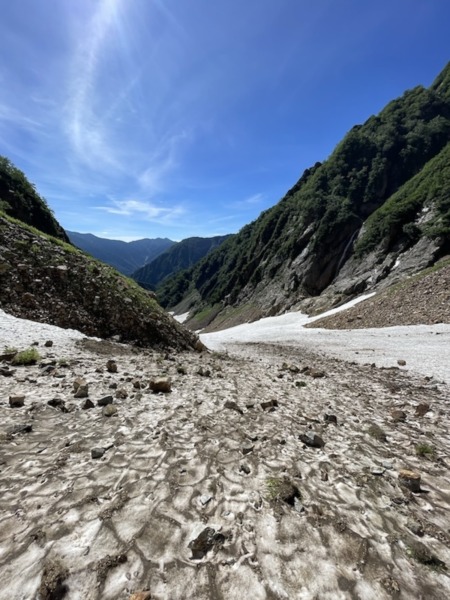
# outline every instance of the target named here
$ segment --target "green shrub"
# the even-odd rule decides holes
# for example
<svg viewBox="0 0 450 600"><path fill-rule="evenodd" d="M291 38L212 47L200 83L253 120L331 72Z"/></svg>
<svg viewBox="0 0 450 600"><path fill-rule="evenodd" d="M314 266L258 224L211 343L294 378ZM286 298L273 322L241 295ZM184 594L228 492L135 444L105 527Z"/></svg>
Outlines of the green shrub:
<svg viewBox="0 0 450 600"><path fill-rule="evenodd" d="M41 359L39 352L34 348L30 348L26 350L21 351L16 354L12 360L12 363L16 365L30 365L35 364Z"/></svg>

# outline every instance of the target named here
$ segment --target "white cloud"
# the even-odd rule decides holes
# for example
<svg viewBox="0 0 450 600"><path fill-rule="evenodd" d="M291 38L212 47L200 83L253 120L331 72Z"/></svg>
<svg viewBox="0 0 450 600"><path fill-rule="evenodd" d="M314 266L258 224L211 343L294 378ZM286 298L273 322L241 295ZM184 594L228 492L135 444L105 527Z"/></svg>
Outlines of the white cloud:
<svg viewBox="0 0 450 600"><path fill-rule="evenodd" d="M263 201L264 197L264 193L258 193L248 197L242 201L242 204L253 205L258 204Z"/></svg>
<svg viewBox="0 0 450 600"><path fill-rule="evenodd" d="M181 206L165 207L161 207L149 202L134 200L126 200L120 201L114 200L110 206L97 206L96 209L104 211L110 214L133 217L134 216L149 221L167 224L185 213L185 209Z"/></svg>
<svg viewBox="0 0 450 600"><path fill-rule="evenodd" d="M102 56L105 50L105 45L116 21L122 0L101 0L95 12L86 27L86 31L76 50L71 69L71 76L69 84L69 91L70 99L66 106L67 120L66 130L72 147L80 161L98 169L100 165L116 168L120 167L108 129L101 116L95 111L95 105L99 91L98 86L98 80Z"/></svg>
<svg viewBox="0 0 450 600"><path fill-rule="evenodd" d="M241 200L231 203L231 207L240 210L245 210L261 203L265 200L266 197L264 193L256 193Z"/></svg>

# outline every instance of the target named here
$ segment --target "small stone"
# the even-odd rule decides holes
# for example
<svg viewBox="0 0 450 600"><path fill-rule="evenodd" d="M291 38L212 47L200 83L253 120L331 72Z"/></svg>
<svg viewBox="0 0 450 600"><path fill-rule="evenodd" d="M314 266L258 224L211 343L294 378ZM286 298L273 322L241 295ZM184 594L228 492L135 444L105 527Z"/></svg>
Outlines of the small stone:
<svg viewBox="0 0 450 600"><path fill-rule="evenodd" d="M325 372L321 370L315 369L310 369L305 373L308 375L313 378L322 378L326 376Z"/></svg>
<svg viewBox="0 0 450 600"><path fill-rule="evenodd" d="M171 392L171 382L169 378L156 378L158 379L151 380L150 383L150 389L151 389L153 393L159 393L157 392L167 393Z"/></svg>
<svg viewBox="0 0 450 600"><path fill-rule="evenodd" d="M391 412L391 416L394 422L395 423L402 422L406 421L407 416L405 412L401 410L392 410Z"/></svg>
<svg viewBox="0 0 450 600"><path fill-rule="evenodd" d="M241 464L239 470L241 472L248 475L251 471L250 467L246 464Z"/></svg>
<svg viewBox="0 0 450 600"><path fill-rule="evenodd" d="M81 408L84 410L86 410L94 408L94 404L90 399L86 399L84 403Z"/></svg>
<svg viewBox="0 0 450 600"><path fill-rule="evenodd" d="M105 396L98 400L97 401L97 405L100 406L106 406L113 403L113 396L109 395L107 396Z"/></svg>
<svg viewBox="0 0 450 600"><path fill-rule="evenodd" d="M19 408L24 406L25 399L25 395L11 395L13 396L9 396L9 404L11 408Z"/></svg>
<svg viewBox="0 0 450 600"><path fill-rule="evenodd" d="M118 412L118 407L113 404L109 404L103 408L102 414L106 417L110 417L116 415Z"/></svg>
<svg viewBox="0 0 450 600"><path fill-rule="evenodd" d="M128 397L128 393L126 389L122 388L118 388L116 391L115 397L118 399L125 399Z"/></svg>
<svg viewBox="0 0 450 600"><path fill-rule="evenodd" d="M140 591L132 594L129 598L129 600L151 600L151 595L150 591Z"/></svg>
<svg viewBox="0 0 450 600"><path fill-rule="evenodd" d="M67 412L67 410L65 406L65 402L60 398L56 397L47 402L48 405L54 408L57 408L63 412Z"/></svg>
<svg viewBox="0 0 450 600"><path fill-rule="evenodd" d="M323 482L327 482L329 478L329 476L327 472L325 471L321 471L321 479Z"/></svg>
<svg viewBox="0 0 450 600"><path fill-rule="evenodd" d="M10 377L14 375L16 371L16 369L11 369L7 367L0 367L0 375L7 377Z"/></svg>
<svg viewBox="0 0 450 600"><path fill-rule="evenodd" d="M211 377L211 372L209 369L205 369L202 367L200 367L197 372L198 375L205 377Z"/></svg>
<svg viewBox="0 0 450 600"><path fill-rule="evenodd" d="M278 406L278 402L276 399L272 399L272 400L265 402L261 402L260 405L263 410L268 410L266 411L273 412Z"/></svg>
<svg viewBox="0 0 450 600"><path fill-rule="evenodd" d="M102 458L106 451L106 449L102 447L97 447L92 449L91 450L91 456L93 459L97 459Z"/></svg>
<svg viewBox="0 0 450 600"><path fill-rule="evenodd" d="M52 347L53 345L53 341L51 340L47 340L44 344L45 347Z"/></svg>
<svg viewBox="0 0 450 600"><path fill-rule="evenodd" d="M204 494L205 495L201 495L199 500L202 506L206 506L212 499L212 496Z"/></svg>
<svg viewBox="0 0 450 600"><path fill-rule="evenodd" d="M398 359L400 360L397 360L397 364L400 366L404 366L406 365L406 361L402 359Z"/></svg>
<svg viewBox="0 0 450 600"><path fill-rule="evenodd" d="M404 469L399 471L399 475L398 476L400 485L404 486L413 492L421 492L421 478L420 474L414 471Z"/></svg>
<svg viewBox="0 0 450 600"><path fill-rule="evenodd" d="M84 398L88 397L88 384L83 378L77 377L79 378L76 378L73 384L73 385L75 392L74 398Z"/></svg>
<svg viewBox="0 0 450 600"><path fill-rule="evenodd" d="M224 544L225 538L222 534L218 533L211 527L206 527L199 535L196 539L191 541L188 546L191 550L192 554L192 559L197 560L202 559L213 547Z"/></svg>
<svg viewBox="0 0 450 600"><path fill-rule="evenodd" d="M117 371L117 365L115 361L111 359L107 361L106 366L107 371L111 373L116 373Z"/></svg>
<svg viewBox="0 0 450 600"><path fill-rule="evenodd" d="M327 414L325 413L324 417L324 421L327 423L337 424L337 419L336 415L331 414Z"/></svg>
<svg viewBox="0 0 450 600"><path fill-rule="evenodd" d="M247 454L248 454L254 450L254 445L250 443L245 443L241 448L242 454L246 455Z"/></svg>
<svg viewBox="0 0 450 600"><path fill-rule="evenodd" d="M227 400L224 405L224 408L229 408L227 409L233 410L237 412L242 415L243 414L244 414L242 410L237 404L235 401Z"/></svg>
<svg viewBox="0 0 450 600"><path fill-rule="evenodd" d="M377 467L375 467L371 469L371 474L375 476L383 476L383 475L385 471L383 468Z"/></svg>
<svg viewBox="0 0 450 600"><path fill-rule="evenodd" d="M427 403L421 403L416 407L415 412L415 416L422 417L430 410L430 405Z"/></svg>
<svg viewBox="0 0 450 600"><path fill-rule="evenodd" d="M300 434L299 438L304 444L310 447L316 448L320 448L324 447L325 443L323 439L318 435L311 431L309 431L304 434Z"/></svg>

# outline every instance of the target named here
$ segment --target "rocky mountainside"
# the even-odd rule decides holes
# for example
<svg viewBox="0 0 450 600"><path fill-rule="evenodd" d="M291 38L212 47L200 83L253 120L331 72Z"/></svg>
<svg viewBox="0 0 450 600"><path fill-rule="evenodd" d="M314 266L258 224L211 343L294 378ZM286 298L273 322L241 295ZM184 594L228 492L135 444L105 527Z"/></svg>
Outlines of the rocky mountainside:
<svg viewBox="0 0 450 600"><path fill-rule="evenodd" d="M163 310L149 293L142 289L133 281L124 277L110 267L89 257L70 245L26 227L19 222L0 216L0 307L10 314L66 328L73 328L91 336L105 337L118 336L122 341L134 342L141 346L170 347L187 349L195 347L198 341L196 337L181 326Z"/></svg>
<svg viewBox="0 0 450 600"><path fill-rule="evenodd" d="M5 157L0 157L0 210L7 214L20 220L48 234L65 241L69 241L64 230L56 220L53 215L46 202L37 192L33 184L29 182L23 172L17 168Z"/></svg>
<svg viewBox="0 0 450 600"><path fill-rule="evenodd" d="M131 275L133 279L146 289L156 290L158 286L163 282L165 278L177 273L194 265L212 250L222 244L222 243L231 236L226 235L209 238L194 237L185 239L171 247L149 263L137 270Z"/></svg>
<svg viewBox="0 0 450 600"><path fill-rule="evenodd" d="M223 325L283 312L287 309L300 307L309 310L336 305L362 292L388 285L432 264L450 250L450 62L429 89L418 86L387 105L383 111L350 131L327 160L308 169L281 201L210 254L195 267L166 281L159 295L162 305L174 307L181 301L180 312L192 308L191 327L198 328L219 317Z"/></svg>
<svg viewBox="0 0 450 600"><path fill-rule="evenodd" d="M67 231L67 234L70 240L74 245L98 259L108 264L127 276L131 275L134 271L152 261L158 256L176 243L167 238L143 239L130 242L126 242L119 240L112 240L98 237L92 234L89 234Z"/></svg>

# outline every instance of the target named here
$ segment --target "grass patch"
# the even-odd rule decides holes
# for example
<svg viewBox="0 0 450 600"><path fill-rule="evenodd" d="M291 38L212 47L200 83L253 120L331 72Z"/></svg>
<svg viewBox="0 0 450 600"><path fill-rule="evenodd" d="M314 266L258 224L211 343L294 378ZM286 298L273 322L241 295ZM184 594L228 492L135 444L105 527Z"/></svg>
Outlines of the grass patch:
<svg viewBox="0 0 450 600"><path fill-rule="evenodd" d="M17 354L18 350L16 347L9 346L5 346L3 352L4 355L12 355Z"/></svg>
<svg viewBox="0 0 450 600"><path fill-rule="evenodd" d="M435 460L436 458L436 452L435 448L431 445L426 443L427 442L421 442L415 446L415 449L416 455L422 458L426 458L431 460Z"/></svg>
<svg viewBox="0 0 450 600"><path fill-rule="evenodd" d="M12 360L12 364L17 365L32 365L37 363L41 359L39 352L34 348L30 348L19 352L14 356Z"/></svg>

